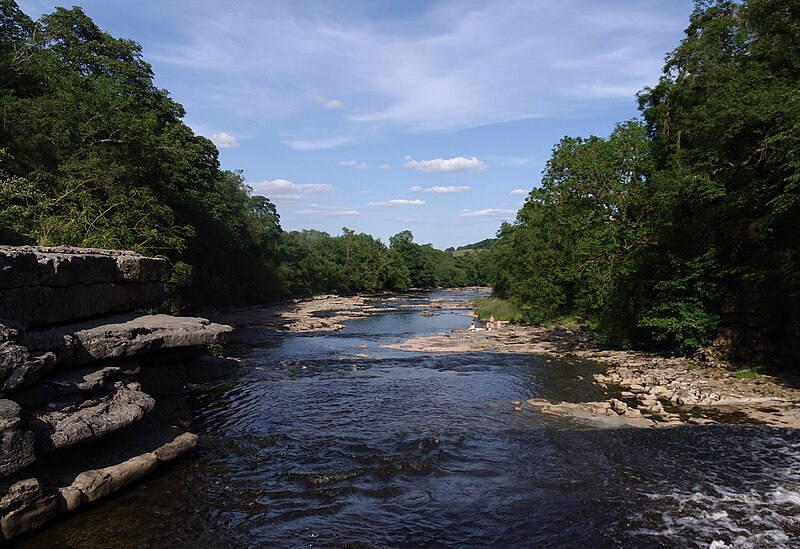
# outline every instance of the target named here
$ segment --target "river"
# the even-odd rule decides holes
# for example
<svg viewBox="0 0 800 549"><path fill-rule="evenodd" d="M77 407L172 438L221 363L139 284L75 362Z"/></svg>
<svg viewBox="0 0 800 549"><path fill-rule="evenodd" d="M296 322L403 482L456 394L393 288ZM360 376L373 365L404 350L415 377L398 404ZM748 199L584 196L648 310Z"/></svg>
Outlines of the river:
<svg viewBox="0 0 800 549"><path fill-rule="evenodd" d="M799 547L800 528L800 432L753 425L690 426L660 429L600 429L531 411L515 412L510 402L535 397L576 401L601 399L601 392L586 380L602 368L587 362L554 360L534 355L482 353L425 355L384 349L378 346L414 336L446 332L469 324L462 311L443 310L438 316L421 316L418 310L390 311L349 322L343 331L321 334L277 334L254 327L241 331L229 350L244 360L235 377L192 389L193 431L200 435L200 446L187 457L108 502L71 517L21 543L23 547L689 547ZM419 295L418 302L433 298L467 298L468 292Z"/></svg>

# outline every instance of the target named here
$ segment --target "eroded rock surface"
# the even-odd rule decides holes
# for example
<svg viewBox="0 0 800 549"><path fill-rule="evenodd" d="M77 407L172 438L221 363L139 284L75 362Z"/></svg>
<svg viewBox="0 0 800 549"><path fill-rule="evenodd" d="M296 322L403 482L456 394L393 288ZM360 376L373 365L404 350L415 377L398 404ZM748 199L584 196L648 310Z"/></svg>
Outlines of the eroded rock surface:
<svg viewBox="0 0 800 549"><path fill-rule="evenodd" d="M135 384L126 385L116 381L105 395L77 402L70 401L49 403L48 408L56 408L51 411L43 411L34 413L28 423L28 427L36 436L36 446L37 454L47 453L83 442L89 441L119 430L141 419L148 412L153 410L156 402L151 396L139 390Z"/></svg>
<svg viewBox="0 0 800 549"><path fill-rule="evenodd" d="M0 318L12 319L23 328L56 323L150 306L163 300L172 289L167 285L169 266L165 260L145 257L133 252L127 252L63 247L49 248L26 246L0 246Z"/></svg>
<svg viewBox="0 0 800 549"><path fill-rule="evenodd" d="M12 538L40 527L55 517L105 497L152 472L160 464L177 458L197 445L197 437L176 426L189 424L184 394L187 383L231 373L236 361L204 356L209 345L218 343L232 328L200 318L124 313L161 302L169 293L167 261L146 257L134 253L86 249L0 245L0 535L0 540ZM141 375L152 364L153 372ZM140 378L150 387L144 390Z"/></svg>
<svg viewBox="0 0 800 549"><path fill-rule="evenodd" d="M233 330L230 326L213 323L203 318L187 317L175 317L168 315L159 314L155 315L123 315L27 333L21 340L33 352L41 352L46 349L56 354L58 368L100 360L133 356L157 350L209 345L220 341L223 336Z"/></svg>

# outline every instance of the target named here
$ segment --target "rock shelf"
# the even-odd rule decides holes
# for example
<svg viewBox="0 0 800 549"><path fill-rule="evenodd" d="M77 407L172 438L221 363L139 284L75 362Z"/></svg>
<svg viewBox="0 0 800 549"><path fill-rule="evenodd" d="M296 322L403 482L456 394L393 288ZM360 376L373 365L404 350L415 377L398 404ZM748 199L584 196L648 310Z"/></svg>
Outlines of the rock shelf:
<svg viewBox="0 0 800 549"><path fill-rule="evenodd" d="M167 262L130 252L69 248L45 248L25 246L0 246L0 542L32 531L60 515L106 497L153 472L161 464L178 458L197 444L197 436L181 430L187 419L179 409L186 384L228 375L236 366L235 361L206 356L208 346L220 342L233 328L201 318L137 314L128 312L158 303L170 293ZM15 236L12 241L28 242Z"/></svg>

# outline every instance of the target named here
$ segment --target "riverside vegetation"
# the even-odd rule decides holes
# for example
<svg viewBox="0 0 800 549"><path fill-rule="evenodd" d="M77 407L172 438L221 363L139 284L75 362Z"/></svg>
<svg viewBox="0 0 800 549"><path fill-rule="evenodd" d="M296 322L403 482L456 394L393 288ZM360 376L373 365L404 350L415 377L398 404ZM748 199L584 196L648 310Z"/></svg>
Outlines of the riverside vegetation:
<svg viewBox="0 0 800 549"><path fill-rule="evenodd" d="M415 242L407 230L385 242L345 228L338 237L317 231L283 232L279 215L269 198L252 194L240 172L221 170L216 147L206 138L195 135L183 122L184 109L153 83L153 74L137 43L105 34L78 8L58 9L34 22L10 0L0 3L0 223L35 236L36 242L134 250L170 259L178 279L192 280L183 294L198 303L269 302L293 295L335 292L364 292L491 283L497 296L510 301L521 321L536 324L566 315L590 321L608 342L685 354L707 345L723 330L733 347L758 342L757 350L796 358L800 316L800 195L800 101L800 5L777 0L697 0L684 41L668 56L661 81L638 95L643 120L622 121L608 137L565 137L555 146L539 187L534 188L513 223L504 223L486 251L456 256Z"/></svg>
<svg viewBox="0 0 800 549"><path fill-rule="evenodd" d="M284 232L275 206L268 198L252 194L240 172L221 170L215 144L194 132L182 121L185 109L153 84L153 73L136 41L114 38L100 29L78 8L58 9L34 22L11 0L0 0L0 217L0 223L33 236L40 245L66 245L114 249L127 249L168 258L175 268L176 281L191 280L183 295L196 302L219 303L273 301L292 295L338 292L398 291L413 287L458 286L482 283L474 256L460 257L414 242L411 231L403 231L391 238L388 246L374 237L345 228L339 237L315 230Z"/></svg>

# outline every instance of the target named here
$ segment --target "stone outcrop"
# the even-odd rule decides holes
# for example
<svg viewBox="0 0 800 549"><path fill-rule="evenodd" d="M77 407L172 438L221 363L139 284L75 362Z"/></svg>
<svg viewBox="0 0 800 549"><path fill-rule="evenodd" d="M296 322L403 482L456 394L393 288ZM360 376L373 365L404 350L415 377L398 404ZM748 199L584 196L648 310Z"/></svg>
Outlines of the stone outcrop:
<svg viewBox="0 0 800 549"><path fill-rule="evenodd" d="M168 263L164 259L148 258L135 253L60 247L53 248L0 246L0 318L11 319L23 329L151 306L160 302L171 289L167 283L169 271Z"/></svg>
<svg viewBox="0 0 800 549"><path fill-rule="evenodd" d="M197 437L177 427L188 422L180 408L186 384L228 375L237 364L232 360L206 356L208 346L219 343L232 328L200 318L129 312L157 304L170 294L168 262L134 253L89 249L33 247L23 235L0 232L0 242L19 246L0 245L0 534L0 542L30 532L60 515L103 498L153 472L161 464L178 458L197 444Z"/></svg>

